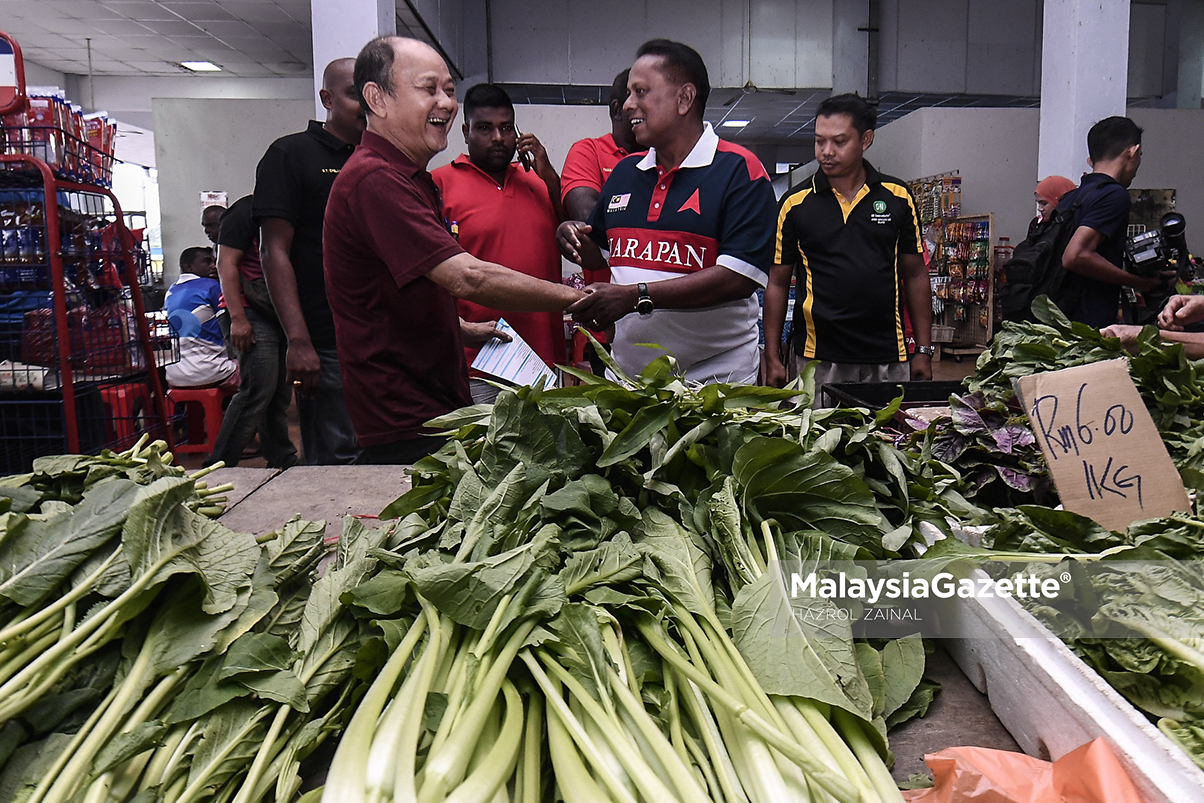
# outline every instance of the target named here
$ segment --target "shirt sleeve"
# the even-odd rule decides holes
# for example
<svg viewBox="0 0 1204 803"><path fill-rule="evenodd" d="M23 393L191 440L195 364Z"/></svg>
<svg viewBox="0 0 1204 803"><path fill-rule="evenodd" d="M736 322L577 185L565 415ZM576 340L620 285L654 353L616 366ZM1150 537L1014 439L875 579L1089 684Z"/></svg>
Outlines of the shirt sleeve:
<svg viewBox="0 0 1204 803"><path fill-rule="evenodd" d="M607 235L605 205L602 200L607 197L605 191L606 184L602 186L602 194L595 206L587 222L590 226L591 230L588 236L593 240L604 254L609 254L609 240ZM608 178L607 184L611 183Z"/></svg>
<svg viewBox="0 0 1204 803"><path fill-rule="evenodd" d="M235 202L221 218L218 242L220 246L226 246L245 252L250 249L258 233L258 229L251 218L252 202L248 197Z"/></svg>
<svg viewBox="0 0 1204 803"><path fill-rule="evenodd" d="M402 287L425 274L442 262L464 251L448 231L439 217L421 195L423 189L388 171L380 171L364 178L350 200L349 213L352 218L362 220L365 242L385 263L398 287Z"/></svg>
<svg viewBox="0 0 1204 803"><path fill-rule="evenodd" d="M905 194L899 196L905 207L905 215L906 219L900 226L898 245L898 254L903 255L910 255L923 254L922 236L918 216L918 209L909 188L903 187Z"/></svg>
<svg viewBox="0 0 1204 803"><path fill-rule="evenodd" d="M724 208L719 236L719 254L715 263L754 280L763 287L767 284L768 274L774 258L775 211L777 204L769 178L755 178L737 171L724 197Z"/></svg>
<svg viewBox="0 0 1204 803"><path fill-rule="evenodd" d="M570 191L578 187L588 187L600 193L603 185L603 178L597 152L597 144L592 140L587 139L578 141L572 145L566 158L561 175L561 187L562 203Z"/></svg>
<svg viewBox="0 0 1204 803"><path fill-rule="evenodd" d="M778 210L776 225L773 263L777 264L788 265L797 263L801 250L795 225L796 209L802 202L806 192L799 192L786 195L782 200Z"/></svg>
<svg viewBox="0 0 1204 803"><path fill-rule="evenodd" d="M206 292L206 301L215 311L220 309L221 293L220 283L216 280L209 280L208 286Z"/></svg>
<svg viewBox="0 0 1204 803"><path fill-rule="evenodd" d="M1115 237L1117 231L1127 224L1131 204L1129 194L1120 184L1110 184L1106 188L1085 190L1088 194L1079 211L1078 226L1088 227L1109 238Z"/></svg>
<svg viewBox="0 0 1204 803"><path fill-rule="evenodd" d="M258 164L252 207L252 216L255 221L270 217L285 219L296 229L302 219L303 187L294 165L286 152L278 142L271 145Z"/></svg>

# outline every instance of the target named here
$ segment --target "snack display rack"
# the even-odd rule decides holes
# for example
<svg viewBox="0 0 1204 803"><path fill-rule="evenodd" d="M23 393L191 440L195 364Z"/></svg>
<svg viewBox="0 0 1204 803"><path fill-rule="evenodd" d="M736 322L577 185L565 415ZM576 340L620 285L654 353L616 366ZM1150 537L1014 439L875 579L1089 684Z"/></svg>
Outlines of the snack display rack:
<svg viewBox="0 0 1204 803"><path fill-rule="evenodd" d="M957 357L979 353L990 341L993 331L993 312L995 256L992 247L994 227L993 215L961 216L961 178L955 171L915 180L909 185L917 203L926 251L929 256L929 271L933 293L933 342L941 347L942 354Z"/></svg>
<svg viewBox="0 0 1204 803"><path fill-rule="evenodd" d="M62 126L62 116L32 123L18 44L0 31L0 47L11 47L17 63L17 89L0 111L0 287L0 474L27 472L36 456L128 449L144 434L169 440L170 432L164 393L156 363L178 359L178 341L168 327L148 324L139 284L149 281L148 264L125 224L119 202L106 187L112 176L111 144L102 148Z"/></svg>

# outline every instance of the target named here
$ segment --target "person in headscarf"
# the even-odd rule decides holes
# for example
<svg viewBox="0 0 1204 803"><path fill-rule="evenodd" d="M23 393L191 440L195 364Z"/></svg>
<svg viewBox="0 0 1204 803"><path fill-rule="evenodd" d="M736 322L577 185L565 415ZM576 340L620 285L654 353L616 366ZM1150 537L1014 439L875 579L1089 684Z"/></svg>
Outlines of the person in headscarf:
<svg viewBox="0 0 1204 803"><path fill-rule="evenodd" d="M1036 203L1037 215L1030 223L1027 236L1032 236L1038 224L1047 220L1056 208L1059 201L1066 193L1076 188L1076 184L1068 178L1058 175L1053 175L1042 180L1037 184L1034 195Z"/></svg>

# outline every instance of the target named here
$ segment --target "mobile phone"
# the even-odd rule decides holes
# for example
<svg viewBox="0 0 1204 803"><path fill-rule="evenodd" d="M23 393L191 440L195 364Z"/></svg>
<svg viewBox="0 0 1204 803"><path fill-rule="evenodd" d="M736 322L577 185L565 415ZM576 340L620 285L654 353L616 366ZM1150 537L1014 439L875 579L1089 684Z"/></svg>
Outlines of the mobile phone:
<svg viewBox="0 0 1204 803"><path fill-rule="evenodd" d="M519 161L525 171L530 172L532 169L532 160L530 155L531 154L519 151L518 154ZM518 128L516 124L514 128L516 135L519 137L524 136Z"/></svg>

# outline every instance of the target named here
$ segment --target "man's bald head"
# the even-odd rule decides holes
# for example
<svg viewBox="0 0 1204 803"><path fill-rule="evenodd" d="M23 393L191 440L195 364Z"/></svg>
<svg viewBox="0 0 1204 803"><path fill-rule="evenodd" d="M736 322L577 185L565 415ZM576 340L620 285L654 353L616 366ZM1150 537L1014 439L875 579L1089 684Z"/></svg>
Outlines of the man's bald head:
<svg viewBox="0 0 1204 803"><path fill-rule="evenodd" d="M401 62L403 68L413 62L429 60L431 56L442 60L437 51L428 44L415 39L393 35L377 37L365 45L355 60L354 71L354 84L359 95L361 106L366 114L371 114L371 110L363 96L364 85L375 82L386 94L392 95L396 89L393 78L395 62Z"/></svg>
<svg viewBox="0 0 1204 803"><path fill-rule="evenodd" d="M419 41L398 37L381 37L368 43L357 57L354 80L359 102L368 115L368 130L390 142L417 165L424 168L433 156L447 147L447 134L458 109L455 85L446 63L436 50Z"/></svg>
<svg viewBox="0 0 1204 803"><path fill-rule="evenodd" d="M352 80L355 62L355 58L345 57L333 60L324 68L322 88L332 92L337 91L338 87Z"/></svg>
<svg viewBox="0 0 1204 803"><path fill-rule="evenodd" d="M351 144L358 144L366 125L366 117L361 110L353 78L355 60L350 58L338 58L329 63L323 72L323 86L319 93L320 100L327 113L325 128L340 139Z"/></svg>

